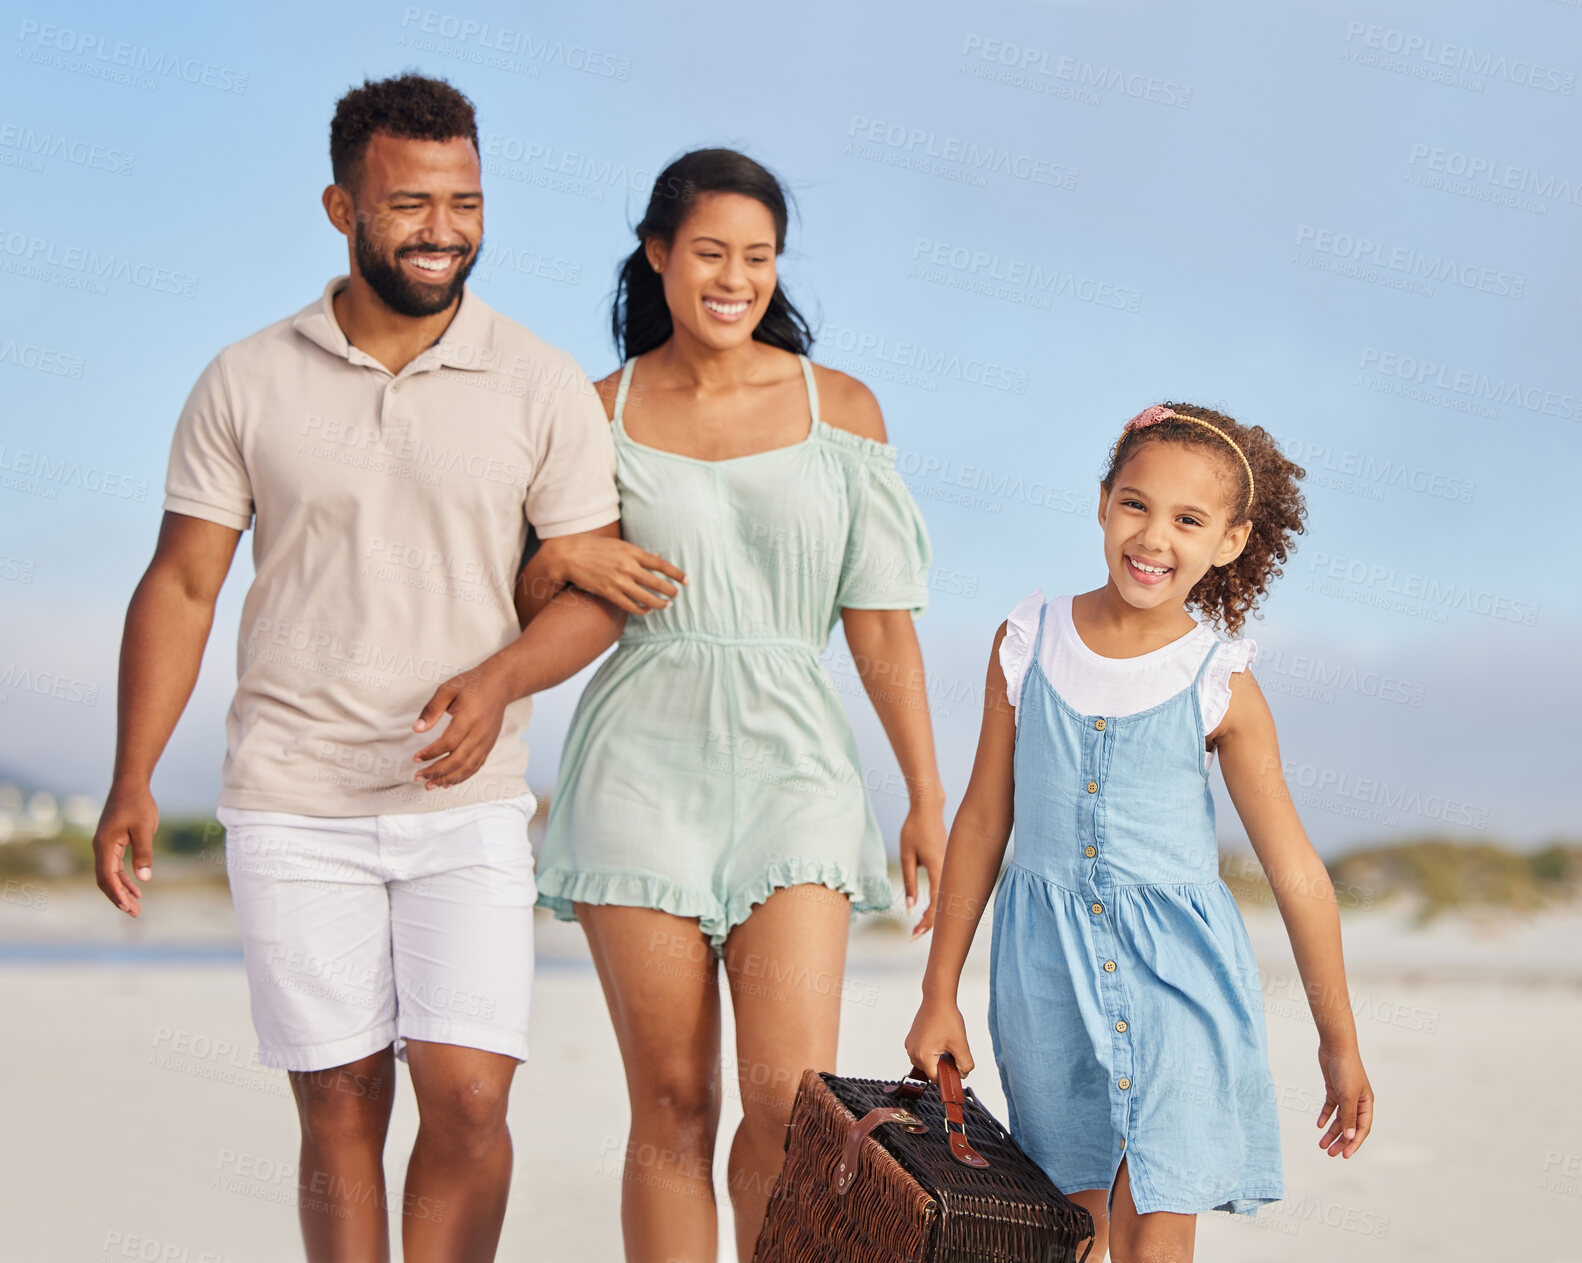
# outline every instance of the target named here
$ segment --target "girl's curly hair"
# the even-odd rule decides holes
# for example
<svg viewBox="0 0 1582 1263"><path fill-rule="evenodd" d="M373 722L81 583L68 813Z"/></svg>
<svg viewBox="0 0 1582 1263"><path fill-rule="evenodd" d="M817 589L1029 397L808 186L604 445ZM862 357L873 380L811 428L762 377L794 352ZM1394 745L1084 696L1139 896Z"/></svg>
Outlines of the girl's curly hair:
<svg viewBox="0 0 1582 1263"><path fill-rule="evenodd" d="M1306 472L1282 454L1274 438L1260 426L1244 426L1222 413L1194 404L1166 403L1171 411L1200 419L1229 436L1244 452L1254 478L1253 498L1248 506L1247 470L1222 437L1200 424L1171 418L1124 432L1113 450L1100 484L1110 491L1121 468L1144 445L1157 442L1192 446L1216 454L1223 466L1232 525L1251 520L1251 530L1242 553L1228 565L1211 567L1190 592L1185 604L1233 635L1238 634L1293 550L1293 537L1303 532L1306 507L1298 482Z"/></svg>

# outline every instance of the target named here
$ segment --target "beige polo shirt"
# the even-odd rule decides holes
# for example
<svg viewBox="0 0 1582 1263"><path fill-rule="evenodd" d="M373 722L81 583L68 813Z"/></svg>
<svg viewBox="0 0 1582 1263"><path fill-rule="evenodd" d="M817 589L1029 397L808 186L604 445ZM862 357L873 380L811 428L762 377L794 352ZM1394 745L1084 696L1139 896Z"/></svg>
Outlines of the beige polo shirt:
<svg viewBox="0 0 1582 1263"><path fill-rule="evenodd" d="M335 319L330 298L347 280L342 276L305 310L221 351L202 373L178 421L170 455L164 509L242 530L252 524L255 578L245 598L238 648L238 686L228 717L221 805L333 817L420 811L521 795L528 759L522 736L531 714L531 698L510 704L495 748L483 767L462 785L429 791L413 781L413 757L437 732L414 733L411 726L438 684L501 650L519 634L512 598L529 522L543 538L590 530L619 518L610 427L592 386L572 357L495 312L468 289L443 337L395 375L347 341Z"/></svg>

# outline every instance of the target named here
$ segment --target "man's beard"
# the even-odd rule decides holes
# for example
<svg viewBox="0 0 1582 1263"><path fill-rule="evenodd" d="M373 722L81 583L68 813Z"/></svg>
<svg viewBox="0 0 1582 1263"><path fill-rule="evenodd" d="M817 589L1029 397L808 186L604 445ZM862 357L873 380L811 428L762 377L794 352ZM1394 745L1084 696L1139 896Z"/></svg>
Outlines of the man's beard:
<svg viewBox="0 0 1582 1263"><path fill-rule="evenodd" d="M481 243L477 243L464 263L460 264L450 278L442 284L427 284L415 281L401 269L399 259L403 254L417 252L421 247L406 246L398 249L390 261L381 255L359 221L354 236L354 246L360 273L379 298L394 311L406 317L427 317L444 311L456 301L480 253Z"/></svg>

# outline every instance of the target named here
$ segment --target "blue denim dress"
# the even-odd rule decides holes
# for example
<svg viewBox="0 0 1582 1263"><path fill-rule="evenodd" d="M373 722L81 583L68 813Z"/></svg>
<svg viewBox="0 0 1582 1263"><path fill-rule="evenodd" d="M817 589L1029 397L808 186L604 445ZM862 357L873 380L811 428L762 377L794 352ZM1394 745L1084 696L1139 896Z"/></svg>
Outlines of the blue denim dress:
<svg viewBox="0 0 1582 1263"><path fill-rule="evenodd" d="M1204 761L1205 736L1198 695L1215 644L1191 686L1151 709L1119 717L1078 714L1054 691L1034 651L1021 686L1014 760L1016 846L995 898L989 1025L1015 1138L1063 1192L1109 1188L1124 1157L1137 1212L1249 1212L1283 1196L1278 1117L1268 1062L1259 972L1236 903L1219 876L1214 807ZM1033 644L1041 645L1046 603Z"/></svg>

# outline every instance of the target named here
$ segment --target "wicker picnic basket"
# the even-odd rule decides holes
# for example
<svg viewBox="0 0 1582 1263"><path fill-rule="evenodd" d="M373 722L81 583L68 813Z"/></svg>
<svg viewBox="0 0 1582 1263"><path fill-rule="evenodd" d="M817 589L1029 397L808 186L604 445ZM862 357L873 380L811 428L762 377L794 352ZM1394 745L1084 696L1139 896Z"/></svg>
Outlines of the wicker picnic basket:
<svg viewBox="0 0 1582 1263"><path fill-rule="evenodd" d="M953 1060L941 1059L937 1092L915 1071L899 1084L806 1071L798 1088L788 1132L786 1164L774 1189L754 1258L763 1263L1082 1263L1092 1245L1093 1223L1087 1211L1066 1199L962 1083Z"/></svg>

